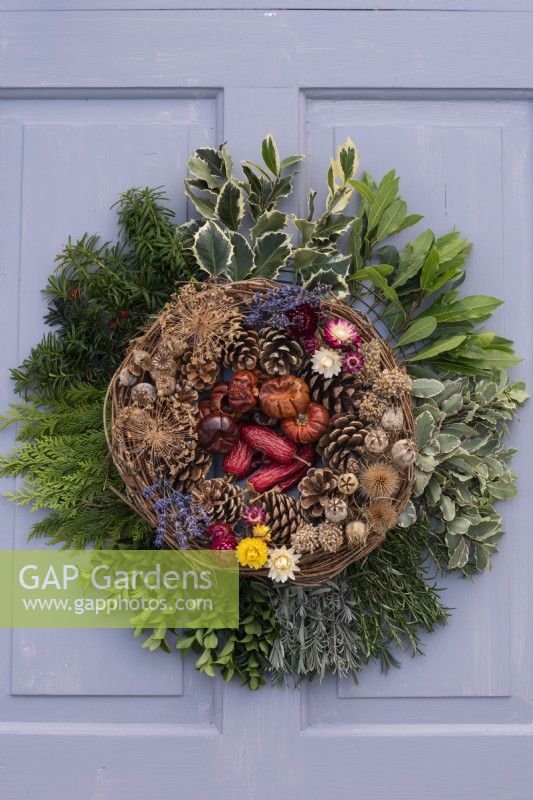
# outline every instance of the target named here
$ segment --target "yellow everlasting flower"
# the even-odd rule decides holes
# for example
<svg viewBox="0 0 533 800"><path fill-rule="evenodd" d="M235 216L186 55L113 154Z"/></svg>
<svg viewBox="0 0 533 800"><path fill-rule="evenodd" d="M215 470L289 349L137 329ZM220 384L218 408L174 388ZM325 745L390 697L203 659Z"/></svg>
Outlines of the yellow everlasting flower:
<svg viewBox="0 0 533 800"><path fill-rule="evenodd" d="M236 551L238 560L241 566L250 567L254 569L258 569L265 565L268 558L268 549L264 540L256 537L248 537L241 540L237 546Z"/></svg>
<svg viewBox="0 0 533 800"><path fill-rule="evenodd" d="M259 523L254 525L252 530L255 537L263 539L265 541L270 541L271 537L270 527L265 524Z"/></svg>

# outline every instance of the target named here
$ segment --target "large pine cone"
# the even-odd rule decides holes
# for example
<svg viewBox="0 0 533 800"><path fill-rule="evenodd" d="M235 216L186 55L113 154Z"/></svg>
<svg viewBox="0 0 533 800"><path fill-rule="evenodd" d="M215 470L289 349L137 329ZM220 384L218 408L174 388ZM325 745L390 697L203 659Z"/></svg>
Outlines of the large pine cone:
<svg viewBox="0 0 533 800"><path fill-rule="evenodd" d="M335 417L331 422L326 433L320 439L317 446L317 450L322 459L325 466L336 472L357 472L360 459L364 452L364 440L368 432L361 421L355 416L351 414L342 414Z"/></svg>
<svg viewBox="0 0 533 800"><path fill-rule="evenodd" d="M277 544L288 543L293 533L299 528L302 523L302 514L299 499L291 496L279 491L274 490L266 493L260 498L259 502L266 514L267 518L266 523L270 526L272 537L272 541Z"/></svg>
<svg viewBox="0 0 533 800"><path fill-rule="evenodd" d="M224 521L231 524L236 522L242 515L244 501L243 498L243 491L240 486L229 481L225 478L214 478L203 482L194 493L199 502L204 506L212 521Z"/></svg>
<svg viewBox="0 0 533 800"><path fill-rule="evenodd" d="M361 388L358 381L352 374L343 373L328 379L313 370L310 365L302 372L302 377L308 383L312 400L325 406L332 415L353 410L355 402L361 394Z"/></svg>
<svg viewBox="0 0 533 800"><path fill-rule="evenodd" d="M259 360L261 368L270 376L282 376L296 373L301 367L304 356L303 348L297 341L290 339L284 331L270 326L264 326L259 333Z"/></svg>
<svg viewBox="0 0 533 800"><path fill-rule="evenodd" d="M189 493L198 486L199 481L204 480L212 466L213 461L213 457L211 453L201 448L198 448L192 462L177 472L173 484L178 491Z"/></svg>
<svg viewBox="0 0 533 800"><path fill-rule="evenodd" d="M306 475L300 482L299 486L301 507L306 511L309 516L317 518L324 514L324 508L330 497L336 488L337 482L335 477L330 469L315 468L311 468Z"/></svg>
<svg viewBox="0 0 533 800"><path fill-rule="evenodd" d="M258 335L255 329L251 329L243 328L233 341L227 347L224 359L225 366L229 367L235 372L243 370L254 370L257 365L259 356Z"/></svg>

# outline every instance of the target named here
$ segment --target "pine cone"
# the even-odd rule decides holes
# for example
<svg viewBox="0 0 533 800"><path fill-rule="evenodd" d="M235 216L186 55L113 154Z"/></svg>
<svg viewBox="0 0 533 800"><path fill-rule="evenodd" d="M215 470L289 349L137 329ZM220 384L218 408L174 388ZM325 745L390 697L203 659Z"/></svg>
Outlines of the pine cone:
<svg viewBox="0 0 533 800"><path fill-rule="evenodd" d="M259 356L258 335L255 329L251 328L243 328L232 342L227 346L224 359L225 366L230 367L233 371L248 370L252 370L256 367Z"/></svg>
<svg viewBox="0 0 533 800"><path fill-rule="evenodd" d="M324 513L324 508L330 497L331 493L335 491L336 487L336 479L330 469L311 468L306 475L300 482L299 486L301 507L312 517L321 517Z"/></svg>
<svg viewBox="0 0 533 800"><path fill-rule="evenodd" d="M204 480L212 466L213 461L213 457L211 453L201 448L198 448L191 463L184 467L176 473L174 485L177 490L182 492L189 493L194 489L197 489L199 483Z"/></svg>
<svg viewBox="0 0 533 800"><path fill-rule="evenodd" d="M299 528L302 523L302 516L299 499L291 496L279 491L269 491L260 498L259 502L266 514L266 524L271 528L272 541L277 544L287 543L295 531Z"/></svg>
<svg viewBox="0 0 533 800"><path fill-rule="evenodd" d="M302 346L296 341L288 337L284 331L266 325L259 333L259 362L262 369L270 376L280 376L296 373L302 365L304 354Z"/></svg>
<svg viewBox="0 0 533 800"><path fill-rule="evenodd" d="M357 472L360 456L364 453L364 440L368 432L361 421L355 416L351 414L342 414L334 418L331 422L326 433L320 439L317 446L317 450L322 459L325 466L336 472Z"/></svg>
<svg viewBox="0 0 533 800"><path fill-rule="evenodd" d="M198 401L198 392L194 386L185 380L179 380L176 384L174 395L175 401L182 404L197 405Z"/></svg>
<svg viewBox="0 0 533 800"><path fill-rule="evenodd" d="M187 381L200 391L211 387L215 384L220 370L219 365L215 359L209 360L205 360L195 356L193 349L186 350L178 361L180 373L184 376Z"/></svg>
<svg viewBox="0 0 533 800"><path fill-rule="evenodd" d="M353 410L355 402L361 394L361 390L358 380L348 373L342 373L331 378L327 378L312 370L309 363L302 375L309 387L312 400L325 406L331 414L337 414Z"/></svg>
<svg viewBox="0 0 533 800"><path fill-rule="evenodd" d="M212 521L223 521L231 524L236 522L241 516L244 504L243 497L243 492L240 486L230 482L224 478L214 478L203 482L194 493L197 498L207 511Z"/></svg>

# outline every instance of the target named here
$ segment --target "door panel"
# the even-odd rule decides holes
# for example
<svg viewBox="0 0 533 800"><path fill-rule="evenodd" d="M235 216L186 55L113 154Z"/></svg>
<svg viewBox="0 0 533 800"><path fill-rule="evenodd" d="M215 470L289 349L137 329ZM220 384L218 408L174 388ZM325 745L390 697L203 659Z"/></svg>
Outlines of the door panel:
<svg viewBox="0 0 533 800"><path fill-rule="evenodd" d="M351 0L330 4L293 1L289 12L254 3L256 10L221 10L219 3L211 10L158 11L190 4L120 0L111 12L99 1L24 0L22 4L6 1L1 19L2 77L0 120L0 289L0 399L4 409L11 398L7 367L23 357L42 332L42 286L67 236L97 231L107 240L116 237L116 222L108 210L122 189L135 185L165 185L180 221L191 213L180 192L188 155L197 145L227 140L236 159L256 157L261 136L272 130L283 152L308 155L290 211L303 211L308 186L323 189L325 165L338 144L350 135L361 149L364 167L376 176L396 167L411 211L425 213L427 225L440 232L456 226L475 243L466 289L504 297L495 322L527 358L516 372L531 382L532 117L531 2L454 3L441 13L439 1L382 3L383 7L427 10L390 12L296 10L320 6L357 7ZM442 582L444 603L453 609L450 624L426 639L426 658L402 657L403 667L385 677L371 666L357 683L334 679L293 690L266 688L256 693L196 675L192 661L141 650L128 631L0 631L0 732L5 798L136 800L154 796L246 800L347 798L417 800L528 800L533 774L530 755L533 730L530 677L532 667L530 495L526 481L533 467L530 447L524 446L533 413L527 407L511 439L522 446L514 464L523 477L520 497L505 506L506 536L492 573L470 582L452 578ZM25 547L30 514L2 503L2 547ZM13 440L11 431L2 436L3 449ZM251 4L235 0L234 9Z"/></svg>

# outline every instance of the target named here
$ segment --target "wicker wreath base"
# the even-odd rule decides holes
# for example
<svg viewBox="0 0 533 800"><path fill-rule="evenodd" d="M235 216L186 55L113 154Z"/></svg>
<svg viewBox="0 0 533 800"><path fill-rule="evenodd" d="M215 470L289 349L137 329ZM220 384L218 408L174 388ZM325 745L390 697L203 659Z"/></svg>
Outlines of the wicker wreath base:
<svg viewBox="0 0 533 800"><path fill-rule="evenodd" d="M172 401L176 405L175 394L166 388L167 371L159 383L153 380L154 372L149 368L155 356L161 359L161 344L165 329L165 309L142 336L135 341L110 383L106 400L106 433L112 458L126 488L125 498L129 505L155 529L158 523L158 514L146 491L154 482L154 466L145 459L141 439L135 441L122 432L120 421L132 406L133 386L154 382L154 397L149 397L165 425L165 410ZM316 586L338 575L352 563L364 557L381 545L387 534L370 526L364 541L350 543L345 539L343 544L332 553L320 548L302 554L294 580L305 586ZM221 472L213 455L196 444L192 457L185 466L181 466L166 478L172 486L200 500L213 478L207 477ZM391 350L368 319L346 303L333 299L323 301L321 307L328 317L345 319L355 326L363 344L378 343L383 370L398 370L399 366ZM249 312L256 297L281 285L265 280L250 280L220 285L242 320ZM219 379L224 369L224 355L221 356L216 370L200 381L199 392L187 385L192 394L186 399L193 411L188 416L180 413L179 421L184 436L177 435L173 446L185 448L190 427L198 426L198 398ZM411 439L414 427L410 393L404 392L392 399L393 405L403 413L403 426L392 434L392 441ZM398 470L400 479L391 501L398 516L404 509L412 491L413 467L405 463ZM234 517L245 503L262 503L263 498L250 491L245 482L238 484L234 482ZM179 399L183 401L182 365L188 363L189 352L181 352L171 381L173 387L176 376L182 391ZM290 531L281 528L275 532L269 545L274 547L291 546ZM253 569L242 567L241 572L244 577L267 578L268 568ZM187 543L190 548L210 548L209 540L200 536ZM166 547L179 550L182 544L168 531L164 536ZM301 521L309 521L306 511L302 510Z"/></svg>

